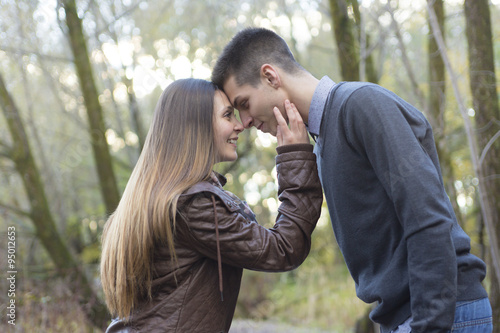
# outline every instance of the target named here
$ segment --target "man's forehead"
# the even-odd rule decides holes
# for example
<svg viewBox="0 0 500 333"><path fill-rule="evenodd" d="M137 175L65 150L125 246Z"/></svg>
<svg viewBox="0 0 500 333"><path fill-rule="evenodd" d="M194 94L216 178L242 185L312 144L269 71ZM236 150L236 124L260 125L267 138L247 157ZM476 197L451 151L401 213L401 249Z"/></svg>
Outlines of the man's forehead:
<svg viewBox="0 0 500 333"><path fill-rule="evenodd" d="M230 76L228 80L225 82L223 87L225 92L229 99L231 104L235 107L237 106L240 101L242 93L243 93L243 87L238 85L235 80L234 76Z"/></svg>
<svg viewBox="0 0 500 333"><path fill-rule="evenodd" d="M230 76L224 83L223 86L224 90L233 90L238 87L238 85L234 76Z"/></svg>

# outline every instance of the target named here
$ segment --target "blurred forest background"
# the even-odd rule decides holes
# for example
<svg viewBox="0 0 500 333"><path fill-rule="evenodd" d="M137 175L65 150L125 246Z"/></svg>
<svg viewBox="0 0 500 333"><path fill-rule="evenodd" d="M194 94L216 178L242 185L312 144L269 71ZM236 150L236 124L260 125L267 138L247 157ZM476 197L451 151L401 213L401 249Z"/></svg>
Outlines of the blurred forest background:
<svg viewBox="0 0 500 333"><path fill-rule="evenodd" d="M271 28L285 37L298 61L318 78L328 74L334 81L355 80L375 82L397 93L423 111L433 126L446 188L462 226L472 238L472 252L487 261L489 270L485 283L495 312L496 332L500 332L500 267L498 240L500 236L500 123L497 79L500 53L500 0L203 0L0 0L0 266L2 270L0 288L1 332L100 332L110 319L103 302L99 279L100 235L107 217L115 208L141 150L154 107L162 90L175 79L190 77L209 79L214 61L235 32L250 25ZM352 281L337 247L325 203L321 220L313 236L313 248L306 262L294 272L274 274L245 271L233 332L244 326L247 332L258 331L259 323L268 321L304 332L373 332L366 320L370 306L357 299ZM276 140L253 129L243 132L238 161L216 167L230 179L227 188L251 204L261 224L272 227L278 204L274 164ZM15 227L16 325L8 325L7 307L12 298L8 294L8 227Z"/></svg>

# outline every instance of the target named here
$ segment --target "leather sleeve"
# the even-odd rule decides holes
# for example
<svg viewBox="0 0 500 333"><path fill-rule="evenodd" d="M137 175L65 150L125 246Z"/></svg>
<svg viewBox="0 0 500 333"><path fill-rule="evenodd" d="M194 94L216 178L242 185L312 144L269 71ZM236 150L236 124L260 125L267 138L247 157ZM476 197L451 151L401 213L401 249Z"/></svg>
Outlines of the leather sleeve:
<svg viewBox="0 0 500 333"><path fill-rule="evenodd" d="M239 208L225 192L214 186L200 186L197 192L189 191L180 208L177 228L184 229L179 234L185 244L202 255L217 260L214 211L212 197L215 197L219 229L219 240L222 263L230 265L254 270L269 271L286 271L298 267L305 259L310 250L311 234L319 218L323 196L317 172L315 155L309 150L296 150L280 154L276 157L280 204L276 221L273 228L268 229L249 219L240 212Z"/></svg>

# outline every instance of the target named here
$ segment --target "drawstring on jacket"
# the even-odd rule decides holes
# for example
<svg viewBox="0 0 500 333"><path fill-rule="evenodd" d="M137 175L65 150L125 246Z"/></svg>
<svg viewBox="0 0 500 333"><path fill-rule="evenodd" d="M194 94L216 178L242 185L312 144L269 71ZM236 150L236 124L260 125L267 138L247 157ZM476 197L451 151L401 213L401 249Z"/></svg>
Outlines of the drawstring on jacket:
<svg viewBox="0 0 500 333"><path fill-rule="evenodd" d="M212 200L214 212L215 222L216 241L217 253L218 268L219 280L219 289L221 297L221 301L223 301L223 287L222 266L221 260L220 245L219 237L218 222L218 218L216 208L216 204L214 195L212 195Z"/></svg>

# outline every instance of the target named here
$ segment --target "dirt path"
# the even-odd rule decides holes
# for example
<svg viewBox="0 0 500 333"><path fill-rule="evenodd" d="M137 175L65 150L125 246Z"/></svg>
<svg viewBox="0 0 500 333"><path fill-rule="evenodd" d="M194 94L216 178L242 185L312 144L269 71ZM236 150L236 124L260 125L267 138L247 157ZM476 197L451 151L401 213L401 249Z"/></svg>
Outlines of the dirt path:
<svg viewBox="0 0 500 333"><path fill-rule="evenodd" d="M270 321L263 322L259 322L248 320L234 319L229 333L340 333L340 332L307 328L308 327L300 327L293 325L289 325L280 323L268 322Z"/></svg>

